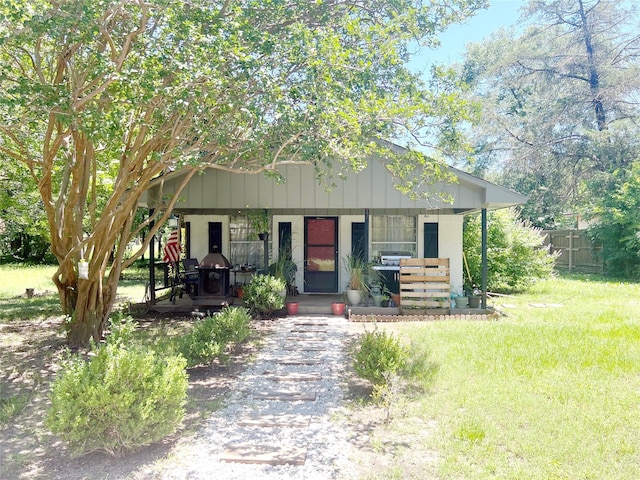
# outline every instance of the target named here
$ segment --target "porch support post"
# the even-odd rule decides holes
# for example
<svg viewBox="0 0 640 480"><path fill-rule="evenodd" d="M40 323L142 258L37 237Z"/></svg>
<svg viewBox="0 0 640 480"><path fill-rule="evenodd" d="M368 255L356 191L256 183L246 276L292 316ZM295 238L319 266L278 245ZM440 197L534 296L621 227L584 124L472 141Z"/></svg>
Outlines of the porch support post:
<svg viewBox="0 0 640 480"><path fill-rule="evenodd" d="M364 212L364 244L363 248L364 258L366 262L370 262L369 253L369 209L365 207Z"/></svg>
<svg viewBox="0 0 640 480"><path fill-rule="evenodd" d="M263 251L264 273L265 275L269 275L269 253L268 248L269 244L268 215L268 210L264 208L263 213L267 220L267 230L264 234L263 241Z"/></svg>
<svg viewBox="0 0 640 480"><path fill-rule="evenodd" d="M155 306L155 239L155 234L151 240L149 244L149 291L150 303ZM149 208L149 217L153 218L155 211L153 208ZM152 219L149 225L151 230L155 223Z"/></svg>
<svg viewBox="0 0 640 480"><path fill-rule="evenodd" d="M369 209L365 207L364 212L364 242L363 249L364 259L367 264L370 262L369 253ZM369 295L365 293L365 306L369 306ZM369 273L367 269L367 274Z"/></svg>
<svg viewBox="0 0 640 480"><path fill-rule="evenodd" d="M268 249L269 241L269 234L267 231L265 234L264 232L263 243L263 254L264 270L263 270L265 275L269 275L270 274L269 269L269 253Z"/></svg>
<svg viewBox="0 0 640 480"><path fill-rule="evenodd" d="M487 247L487 209L483 208L481 211L481 220L482 242L481 251L482 249L482 264L481 287L482 292L481 307L482 309L486 309L487 305L487 284L488 270Z"/></svg>

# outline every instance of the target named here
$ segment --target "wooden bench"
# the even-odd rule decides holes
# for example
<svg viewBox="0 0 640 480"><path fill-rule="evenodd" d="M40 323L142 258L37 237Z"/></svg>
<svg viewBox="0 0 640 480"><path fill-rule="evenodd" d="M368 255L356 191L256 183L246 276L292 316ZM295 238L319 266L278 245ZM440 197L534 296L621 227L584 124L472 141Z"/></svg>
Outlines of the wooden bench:
<svg viewBox="0 0 640 480"><path fill-rule="evenodd" d="M402 314L412 314L424 312L428 309L449 308L450 296L450 271L448 258L412 258L400 260L399 282L400 290L400 310Z"/></svg>

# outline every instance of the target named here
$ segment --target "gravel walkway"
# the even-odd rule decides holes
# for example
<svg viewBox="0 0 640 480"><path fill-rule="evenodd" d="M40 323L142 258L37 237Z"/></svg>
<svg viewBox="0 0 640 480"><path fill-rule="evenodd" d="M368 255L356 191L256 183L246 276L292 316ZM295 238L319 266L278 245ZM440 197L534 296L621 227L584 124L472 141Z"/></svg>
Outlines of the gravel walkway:
<svg viewBox="0 0 640 480"><path fill-rule="evenodd" d="M270 479L323 480L349 477L340 473L346 471L350 452L349 431L344 420L342 381L347 360L344 347L348 337L346 320L338 317L298 316L277 320L278 328L270 337L253 365L248 368L238 380L225 408L215 412L201 433L192 440L175 448L168 458L155 465L154 479L179 479ZM288 465L252 464L221 461L224 451L239 444L265 449L274 447L302 452L303 465ZM274 414L278 418L282 415L295 415L297 419L305 419L304 426L269 427L252 425L246 426L238 424L246 416L263 418ZM289 400L256 398L282 395L312 397L314 393L315 400ZM287 462L287 454L275 455L275 461Z"/></svg>

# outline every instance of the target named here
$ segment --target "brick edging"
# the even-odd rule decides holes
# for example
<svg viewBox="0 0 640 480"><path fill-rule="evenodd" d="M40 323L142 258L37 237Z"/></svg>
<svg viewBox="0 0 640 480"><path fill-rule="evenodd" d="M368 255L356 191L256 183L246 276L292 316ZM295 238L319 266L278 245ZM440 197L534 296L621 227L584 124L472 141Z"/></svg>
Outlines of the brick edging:
<svg viewBox="0 0 640 480"><path fill-rule="evenodd" d="M433 321L456 320L479 321L491 321L499 319L499 314L495 313L490 313L488 314L466 314L444 315L372 315L352 314L348 317L348 321L355 322L365 323L378 322L382 323L387 322L424 322Z"/></svg>

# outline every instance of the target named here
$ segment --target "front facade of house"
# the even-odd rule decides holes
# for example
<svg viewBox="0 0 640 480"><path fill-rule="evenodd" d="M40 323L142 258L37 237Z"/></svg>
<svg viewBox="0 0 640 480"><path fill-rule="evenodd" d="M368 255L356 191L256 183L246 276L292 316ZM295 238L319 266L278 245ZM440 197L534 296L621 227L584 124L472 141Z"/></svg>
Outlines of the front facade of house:
<svg viewBox="0 0 640 480"><path fill-rule="evenodd" d="M246 282L242 272L260 271L265 268L265 244L268 252L267 262L271 264L280 256L285 256L297 265L295 284L300 293L338 293L344 291L347 281L344 269L344 258L353 253L376 263L384 253L394 252L418 258L427 257L449 258L450 263L452 292L461 294L463 283L462 229L464 215L486 209L503 208L523 203L526 197L455 169L451 169L458 182L437 184L431 189L449 193L454 202L414 200L396 190L391 175L382 163L374 160L361 172L347 174L346 180L336 179L334 188L328 190L318 180L312 166L284 165L279 170L287 181L283 185L264 175L241 174L211 169L193 177L179 196L174 212L181 215L188 258L201 259L212 251L220 251L234 265L232 282ZM177 171L156 181L144 200L144 207L162 209L161 199L171 196L182 175ZM251 217L256 213L267 213L270 235L266 242L258 238Z"/></svg>

